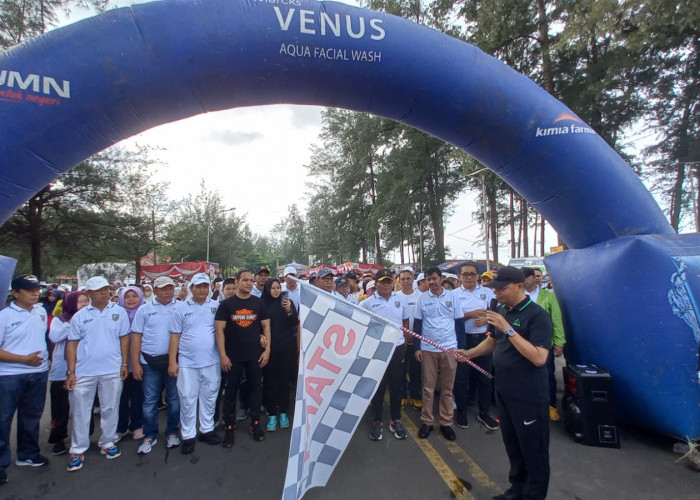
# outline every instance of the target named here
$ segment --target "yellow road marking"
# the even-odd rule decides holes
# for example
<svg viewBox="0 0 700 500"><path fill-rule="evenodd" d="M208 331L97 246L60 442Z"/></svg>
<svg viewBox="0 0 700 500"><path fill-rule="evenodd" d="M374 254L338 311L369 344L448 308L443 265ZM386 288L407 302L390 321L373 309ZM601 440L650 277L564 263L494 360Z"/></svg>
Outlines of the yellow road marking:
<svg viewBox="0 0 700 500"><path fill-rule="evenodd" d="M481 485L485 487L501 493L501 489L469 455L455 442L448 441L443 439L443 442L450 452L454 455L460 463L464 463L467 467L470 475L472 477Z"/></svg>
<svg viewBox="0 0 700 500"><path fill-rule="evenodd" d="M431 444L425 439L417 438L418 429L412 420L406 416L402 421L412 438L416 443L453 493L457 499L476 500L462 483L449 466Z"/></svg>

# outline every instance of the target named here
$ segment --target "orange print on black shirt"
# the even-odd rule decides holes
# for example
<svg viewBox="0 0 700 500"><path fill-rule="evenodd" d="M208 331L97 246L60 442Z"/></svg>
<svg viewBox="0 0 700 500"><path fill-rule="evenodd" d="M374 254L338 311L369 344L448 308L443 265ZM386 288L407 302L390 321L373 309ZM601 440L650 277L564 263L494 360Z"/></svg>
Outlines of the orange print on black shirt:
<svg viewBox="0 0 700 500"><path fill-rule="evenodd" d="M231 321L235 322L239 326L243 328L250 326L257 318L257 314L255 314L253 310L249 309L240 309L235 311L235 313L231 315Z"/></svg>

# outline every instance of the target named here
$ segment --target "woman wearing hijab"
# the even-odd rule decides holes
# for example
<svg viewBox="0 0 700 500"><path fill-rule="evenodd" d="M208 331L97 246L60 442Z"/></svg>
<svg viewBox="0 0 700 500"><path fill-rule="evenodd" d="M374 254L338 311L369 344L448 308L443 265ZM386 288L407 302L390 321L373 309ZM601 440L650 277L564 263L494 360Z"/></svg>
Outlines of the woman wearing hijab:
<svg viewBox="0 0 700 500"><path fill-rule="evenodd" d="M128 358L128 376L124 381L120 400L119 417L117 428L117 435L119 439L132 432L134 439L138 440L144 438L143 427L143 390L142 381L136 380L133 376L133 370L130 357ZM139 288L135 286L129 286L122 289L117 303L127 311L129 322L131 325L138 309L144 302L143 294Z"/></svg>
<svg viewBox="0 0 700 500"><path fill-rule="evenodd" d="M151 284L146 283L142 285L143 292L144 302L149 302L154 301L155 297L153 293L153 288Z"/></svg>
<svg viewBox="0 0 700 500"><path fill-rule="evenodd" d="M270 318L271 338L271 349L269 363L264 369L264 385L267 393L266 407L270 416L267 425L267 431L271 432L277 429L279 413L279 428L287 428L290 424L287 414L290 402L290 386L295 376L294 372L297 356L297 346L298 314L293 303L286 295L282 296L281 286L277 278L268 278L265 283L262 298Z"/></svg>
<svg viewBox="0 0 700 500"><path fill-rule="evenodd" d="M68 437L67 428L70 411L68 392L64 387L66 377L67 365L65 359L65 347L70 327L70 321L76 312L89 304L89 300L84 291L68 292L63 300L63 308L62 313L54 318L50 327L49 338L54 344L51 367L49 375L51 402L51 428L48 442L53 445L52 455L61 455L68 451L64 441Z"/></svg>

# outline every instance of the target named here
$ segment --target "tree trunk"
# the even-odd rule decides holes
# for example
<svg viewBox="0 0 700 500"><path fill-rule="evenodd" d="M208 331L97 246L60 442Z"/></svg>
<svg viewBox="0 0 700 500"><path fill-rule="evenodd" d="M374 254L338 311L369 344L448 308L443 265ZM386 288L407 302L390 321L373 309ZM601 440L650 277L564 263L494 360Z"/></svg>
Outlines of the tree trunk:
<svg viewBox="0 0 700 500"><path fill-rule="evenodd" d="M529 246L528 223L528 210L527 203L525 199L521 197L521 217L522 237L523 257L529 257Z"/></svg>
<svg viewBox="0 0 700 500"><path fill-rule="evenodd" d="M551 95L555 95L555 90L550 51L550 41L548 31L548 21L546 11L545 0L537 0L539 36L539 40L542 56L542 67L544 87Z"/></svg>
<svg viewBox="0 0 700 500"><path fill-rule="evenodd" d="M487 211L487 222L489 229L489 236L491 240L491 245L492 259L494 263L499 263L498 236L498 217L496 191L496 186L492 184L486 187Z"/></svg>
<svg viewBox="0 0 700 500"><path fill-rule="evenodd" d="M533 233L533 255L538 255L537 252L537 239L538 235L539 219L539 214L536 210L535 213L535 218L533 228L534 228Z"/></svg>
<svg viewBox="0 0 700 500"><path fill-rule="evenodd" d="M683 186L685 179L685 166L683 163L679 163L675 172L675 181L672 189L669 212L670 223L677 234L679 230L681 209L683 202Z"/></svg>
<svg viewBox="0 0 700 500"><path fill-rule="evenodd" d="M374 237L375 241L375 264L382 265L383 265L383 260L381 248L380 243L381 245L379 231L377 230Z"/></svg>
<svg viewBox="0 0 700 500"><path fill-rule="evenodd" d="M368 159L368 165L370 176L370 195L372 204L372 208L376 203L376 183L374 170L373 159L371 154ZM375 243L375 263L381 265L383 261L380 243L380 237L379 228L377 228L374 235Z"/></svg>
<svg viewBox="0 0 700 500"><path fill-rule="evenodd" d="M140 283L140 282L141 260L142 256L136 256L135 261L135 283Z"/></svg>
<svg viewBox="0 0 700 500"><path fill-rule="evenodd" d="M436 260L441 263L445 261L444 232L442 218L442 206L436 195L435 180L433 176L434 172L432 163L427 155L426 150L424 161L427 181L428 205L429 214L433 228L434 237L436 248ZM420 250L422 255L423 249Z"/></svg>
<svg viewBox="0 0 700 500"><path fill-rule="evenodd" d="M30 241L30 250L32 265L32 273L39 278L46 278L42 276L42 248L44 236L43 212L44 204L44 196L49 190L49 186L47 186L29 200L27 208L27 217L30 229L29 239Z"/></svg>
<svg viewBox="0 0 700 500"><path fill-rule="evenodd" d="M544 256L545 254L545 227L546 221L542 215L541 219L540 234L540 256Z"/></svg>

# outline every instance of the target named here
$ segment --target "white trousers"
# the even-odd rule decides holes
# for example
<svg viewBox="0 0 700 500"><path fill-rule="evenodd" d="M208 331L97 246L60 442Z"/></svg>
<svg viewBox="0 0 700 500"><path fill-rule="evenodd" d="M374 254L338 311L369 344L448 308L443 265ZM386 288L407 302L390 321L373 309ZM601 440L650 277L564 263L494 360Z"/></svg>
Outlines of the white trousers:
<svg viewBox="0 0 700 500"><path fill-rule="evenodd" d="M177 382L178 393L180 402L180 415L181 433L183 439L190 439L196 437L197 409L197 403L199 403L199 413L200 433L206 433L212 431L214 427L213 417L221 379L220 364L216 364L201 368L186 368L180 367Z"/></svg>
<svg viewBox="0 0 700 500"><path fill-rule="evenodd" d="M99 448L106 448L114 446L119 415L119 405L123 382L119 373L99 376L88 376L77 378L74 390L69 391L70 413L72 421L70 454L82 454L89 448L90 442L89 428L93 410L93 405L96 391L99 396L102 434L98 442Z"/></svg>

